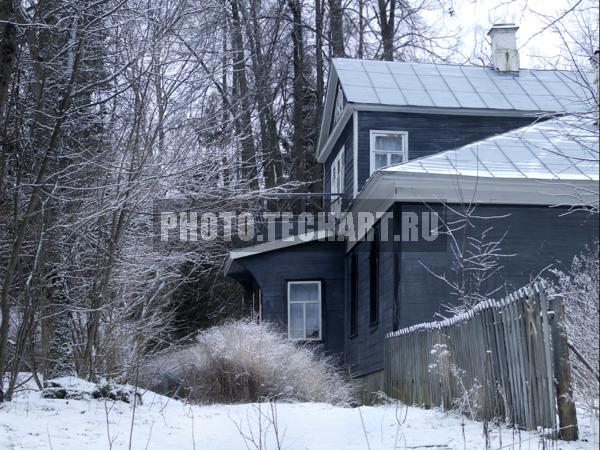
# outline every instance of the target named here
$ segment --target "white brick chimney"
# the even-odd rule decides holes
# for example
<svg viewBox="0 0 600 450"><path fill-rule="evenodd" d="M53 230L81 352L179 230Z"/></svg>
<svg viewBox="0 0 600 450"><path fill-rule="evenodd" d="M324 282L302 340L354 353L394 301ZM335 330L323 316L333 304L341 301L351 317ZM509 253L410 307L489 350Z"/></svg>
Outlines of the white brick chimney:
<svg viewBox="0 0 600 450"><path fill-rule="evenodd" d="M519 27L514 24L510 23L508 24L494 24L488 33L491 39L491 44L492 50L491 59L493 68L500 72L519 72L519 53L516 44L516 33Z"/></svg>

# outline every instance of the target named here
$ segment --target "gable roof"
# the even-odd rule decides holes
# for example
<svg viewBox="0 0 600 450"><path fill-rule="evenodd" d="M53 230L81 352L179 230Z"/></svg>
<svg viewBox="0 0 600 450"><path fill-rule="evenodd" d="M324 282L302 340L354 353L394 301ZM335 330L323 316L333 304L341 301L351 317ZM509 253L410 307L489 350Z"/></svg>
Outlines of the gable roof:
<svg viewBox="0 0 600 450"><path fill-rule="evenodd" d="M599 181L599 172L598 129L594 121L571 116L565 116L544 121L464 146L382 169L384 172L435 174L473 177L573 181Z"/></svg>
<svg viewBox="0 0 600 450"><path fill-rule="evenodd" d="M425 112L442 114L520 116L541 116L549 114L579 113L588 110L594 91L594 72L522 69L517 73L500 73L490 68L474 66L377 61L335 58L332 62L317 149L317 160L324 162L334 140L355 110L397 110L411 112ZM335 93L339 81L347 103L340 120L330 132Z"/></svg>

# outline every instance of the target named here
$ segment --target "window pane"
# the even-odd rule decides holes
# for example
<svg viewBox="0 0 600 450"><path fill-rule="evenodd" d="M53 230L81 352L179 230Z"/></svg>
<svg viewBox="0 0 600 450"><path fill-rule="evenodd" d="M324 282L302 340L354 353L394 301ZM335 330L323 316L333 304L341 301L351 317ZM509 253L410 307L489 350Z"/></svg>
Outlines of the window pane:
<svg viewBox="0 0 600 450"><path fill-rule="evenodd" d="M387 162L387 154L383 153L375 153L375 170L379 169L388 165Z"/></svg>
<svg viewBox="0 0 600 450"><path fill-rule="evenodd" d="M319 287L317 283L301 283L297 284L290 284L290 296L289 300L292 302L299 302L306 301L319 302Z"/></svg>
<svg viewBox="0 0 600 450"><path fill-rule="evenodd" d="M342 147L339 152L331 167L331 193L343 193L344 189L344 147Z"/></svg>
<svg viewBox="0 0 600 450"><path fill-rule="evenodd" d="M319 303L308 303L305 305L306 309L306 338L319 338Z"/></svg>
<svg viewBox="0 0 600 450"><path fill-rule="evenodd" d="M375 149L385 151L394 151L398 152L402 151L402 135L376 135L375 138Z"/></svg>
<svg viewBox="0 0 600 450"><path fill-rule="evenodd" d="M391 158L390 164L399 164L403 162L402 154L400 153L391 153L390 156L390 160Z"/></svg>
<svg viewBox="0 0 600 450"><path fill-rule="evenodd" d="M289 311L290 317L288 318L289 322L290 338L304 338L304 318L303 303L291 303Z"/></svg>
<svg viewBox="0 0 600 450"><path fill-rule="evenodd" d="M305 338L304 334L304 330L294 330L290 329L289 334L289 338L292 339L303 339Z"/></svg>

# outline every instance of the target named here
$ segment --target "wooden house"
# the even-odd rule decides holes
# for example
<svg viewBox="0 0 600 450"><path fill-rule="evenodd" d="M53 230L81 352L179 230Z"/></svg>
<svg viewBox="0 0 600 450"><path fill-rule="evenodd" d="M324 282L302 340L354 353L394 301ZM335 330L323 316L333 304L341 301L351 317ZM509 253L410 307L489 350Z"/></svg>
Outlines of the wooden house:
<svg viewBox="0 0 600 450"><path fill-rule="evenodd" d="M433 320L452 299L448 281L457 264L455 246L464 248L483 235L491 242L500 242L498 270L483 281L485 291L503 294L526 284L551 267L564 267L599 235L597 216L588 211L598 207L598 126L589 112L594 73L520 69L513 25L498 25L491 29L493 67L336 59L332 62L316 157L323 166L323 180L326 191L340 195L325 205L340 217L366 210L385 212L392 217L391 228L395 235L401 234L403 212L442 210L444 223L460 223L469 210L468 226L439 246L423 240L417 242L382 238L382 218L375 222L362 239L349 240L338 232L333 240L323 240L328 230L321 230L309 239L287 239L263 243L229 253L225 273L239 281L256 302L261 319L278 323L291 339L319 342L329 354L339 355L341 363L356 377L363 377L376 390L382 380L384 334L402 327Z"/></svg>

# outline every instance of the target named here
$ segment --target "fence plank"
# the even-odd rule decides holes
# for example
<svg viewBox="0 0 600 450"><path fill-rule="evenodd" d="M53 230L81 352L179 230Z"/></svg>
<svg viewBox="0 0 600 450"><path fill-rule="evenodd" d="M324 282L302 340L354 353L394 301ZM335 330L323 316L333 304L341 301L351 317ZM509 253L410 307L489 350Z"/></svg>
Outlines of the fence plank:
<svg viewBox="0 0 600 450"><path fill-rule="evenodd" d="M553 364L551 346L551 334L549 320L549 315L547 297L544 291L539 294L542 324L543 338L546 379L546 389L548 393L547 396L550 408L548 412L550 426L554 429L557 425L556 420L555 407L556 403L555 394L553 386Z"/></svg>
<svg viewBox="0 0 600 450"><path fill-rule="evenodd" d="M475 404L471 403L462 411L483 419L501 418L516 426L532 429L541 426L548 428L556 426L555 410L558 396L561 438L571 438L577 432L574 408L570 394L570 368L568 364L568 347L563 337L564 318L556 317L550 322L546 295L539 286L533 285L526 289L522 289L502 299L485 301L466 313L446 320L413 326L386 335L384 362L386 393L406 403L427 406L439 406L446 409L455 407L454 401L458 399L466 401L479 390L479 408L473 409ZM555 375L559 381L555 393L553 381ZM552 348L550 342L554 336Z"/></svg>

